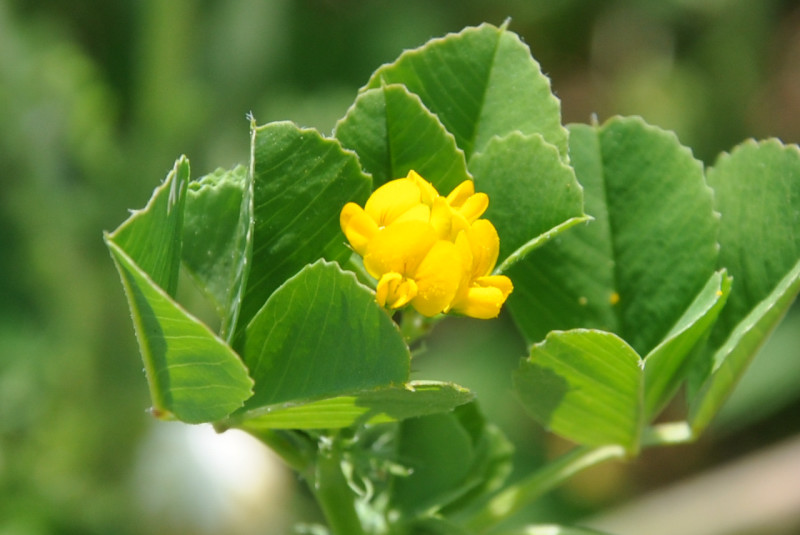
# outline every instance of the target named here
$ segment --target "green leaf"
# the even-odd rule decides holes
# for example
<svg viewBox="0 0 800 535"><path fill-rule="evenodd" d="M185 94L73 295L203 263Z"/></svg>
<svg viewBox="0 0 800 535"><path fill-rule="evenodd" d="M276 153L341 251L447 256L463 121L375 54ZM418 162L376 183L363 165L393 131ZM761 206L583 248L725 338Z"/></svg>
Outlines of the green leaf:
<svg viewBox="0 0 800 535"><path fill-rule="evenodd" d="M265 429L332 429L357 425L387 423L425 415L446 412L473 399L474 395L466 389L454 384L429 381L413 381L404 385L385 387L322 399L283 403L261 407L237 415L228 420L227 425L250 431Z"/></svg>
<svg viewBox="0 0 800 535"><path fill-rule="evenodd" d="M218 420L240 407L251 394L252 382L243 363L235 353L203 324L179 306L164 287L175 289L181 252L182 225L189 172L188 161L182 157L162 185L158 187L145 208L136 212L114 232L104 238L121 277L129 304L148 380L155 414L163 418L175 417L190 424Z"/></svg>
<svg viewBox="0 0 800 535"><path fill-rule="evenodd" d="M719 265L727 269L734 279L734 288L713 335L715 341L723 341L743 318L759 303L765 299L800 259L800 153L797 145L785 146L775 139L758 143L748 140L728 154L723 154L708 172L708 182L715 192L715 209L721 213L720 246Z"/></svg>
<svg viewBox="0 0 800 535"><path fill-rule="evenodd" d="M336 396L383 386L402 385L408 380L410 361L409 350L392 319L375 301L373 292L358 282L352 273L343 271L338 265L321 260L304 268L274 293L246 328L242 342L242 356L256 382L254 396L246 403L245 410L281 403Z"/></svg>
<svg viewBox="0 0 800 535"><path fill-rule="evenodd" d="M404 511L404 517L413 516L431 508L438 509L442 503L451 500L454 493L462 492L463 484L469 478L474 450L472 437L453 414L437 414L422 418L416 418L403 422L398 441L398 458L409 471L409 475L395 478L392 490L392 501L394 506Z"/></svg>
<svg viewBox="0 0 800 535"><path fill-rule="evenodd" d="M513 262L520 259L536 245L543 243L537 237L546 234L548 239L585 218L583 211L583 193L572 168L562 162L557 149L538 134L526 135L516 132L504 137L496 137L489 141L482 152L475 154L470 163L470 168L475 178L476 189L489 195L490 205L485 215L497 228L500 239L499 262L503 271Z"/></svg>
<svg viewBox="0 0 800 535"><path fill-rule="evenodd" d="M528 48L515 34L488 24L484 24L429 42L420 48L404 52L394 63L382 66L372 76L366 87L374 89L386 84L402 84L420 97L427 108L437 115L469 159L473 153L481 151L493 136L503 136L516 130L526 134L539 133L550 143L556 146L565 160L567 153L567 131L561 126L560 103L551 92L549 80L542 74L539 66L531 56Z"/></svg>
<svg viewBox="0 0 800 535"><path fill-rule="evenodd" d="M734 390L714 419L715 427L725 433L742 430L779 413L781 409L789 406L798 399L797 379L800 375L800 361L797 357L798 337L800 330L800 307L792 306L786 315L751 363Z"/></svg>
<svg viewBox="0 0 800 535"><path fill-rule="evenodd" d="M586 211L594 220L559 236L533 251L506 271L516 286L508 301L514 319L530 342L541 340L549 331L585 327L614 332L623 338L640 354L647 354L667 335L705 285L716 267L718 219L712 210L712 195L704 180L702 164L670 133L648 125L638 118L614 118L600 127L576 125L570 127L570 157L579 182L583 185Z"/></svg>
<svg viewBox="0 0 800 535"><path fill-rule="evenodd" d="M407 518L421 514L439 511L446 507L451 510L463 507L479 496L496 489L504 480L510 469L511 446L494 426L488 425L474 402L459 407L454 411L405 420L401 423L398 433L397 460L410 470L408 475L395 476L391 490L391 506L404 512L403 516Z"/></svg>
<svg viewBox="0 0 800 535"><path fill-rule="evenodd" d="M558 434L581 444L592 446L620 445L633 455L638 449L642 420L642 374L640 358L634 350L615 334L600 331L579 329L570 331L550 333L544 342L534 345L529 358L523 361L514 375L515 392L529 414L546 427Z"/></svg>
<svg viewBox="0 0 800 535"><path fill-rule="evenodd" d="M707 337L711 328L725 304L731 288L731 278L722 271L714 274L692 304L661 343L645 358L644 366L645 376L645 419L650 422L671 398L688 373L692 350L698 346L698 342Z"/></svg>
<svg viewBox="0 0 800 535"><path fill-rule="evenodd" d="M143 272L170 295L174 296L177 287L181 255L181 242L180 237L184 219L184 208L186 200L186 192L190 171L188 159L184 155L177 161L165 180L154 192L146 207L141 210L133 211L130 217L108 237L128 254Z"/></svg>
<svg viewBox="0 0 800 535"><path fill-rule="evenodd" d="M690 400L689 420L695 434L699 434L711 421L731 392L754 356L783 317L800 290L800 260L790 272L781 280L772 293L760 303L741 321L737 325L726 342L714 353L711 372L699 391Z"/></svg>
<svg viewBox="0 0 800 535"><path fill-rule="evenodd" d="M705 358L697 360L690 386L690 421L696 433L705 428L722 405L758 350L786 312L800 290L800 159L798 146L785 146L775 139L762 142L747 141L728 154L724 154L708 172L708 179L715 191L715 207L721 214L722 226L720 234L720 264L726 267L735 280L728 302L712 332L710 348Z"/></svg>
<svg viewBox="0 0 800 535"><path fill-rule="evenodd" d="M107 244L120 274L129 304L147 375L155 416L167 419L173 417L188 423L212 422L223 418L241 406L252 393L252 382L240 358L203 323L193 317L176 303L111 239L107 238Z"/></svg>
<svg viewBox="0 0 800 535"><path fill-rule="evenodd" d="M342 207L349 201L364 203L371 188L370 178L362 173L358 160L354 154L343 149L336 140L323 138L316 130L300 128L290 122L277 122L253 129L252 138L253 208L254 220L252 255L239 321L239 330L243 329L274 291L304 266L321 258L333 261L346 260L352 254L339 227L339 215Z"/></svg>
<svg viewBox="0 0 800 535"><path fill-rule="evenodd" d="M238 307L243 289L243 274L248 256L248 239L251 222L249 197L243 195L248 189L248 174L246 166L239 166L229 171L220 169L189 184L183 233L182 259L188 270L213 302L222 321L222 336L232 332L238 313Z"/></svg>
<svg viewBox="0 0 800 535"><path fill-rule="evenodd" d="M469 490L456 500L446 505L441 513L449 516L471 508L481 502L483 498L501 488L512 471L512 459L514 447L498 427L484 420L479 413L480 419L471 417L472 423L465 417L464 413L477 412L477 408L471 411L460 408L461 412L458 416L465 427L471 430L475 446L475 450L470 477L463 486Z"/></svg>
<svg viewBox="0 0 800 535"><path fill-rule="evenodd" d="M461 182L471 178L467 171L464 153L458 148L452 135L446 130L437 117L427 110L418 97L401 85L393 84L362 92L344 118L336 124L335 135L343 146L356 152L362 165L373 176L373 187L377 187L392 179L404 177L413 169L433 184L441 194L446 195Z"/></svg>

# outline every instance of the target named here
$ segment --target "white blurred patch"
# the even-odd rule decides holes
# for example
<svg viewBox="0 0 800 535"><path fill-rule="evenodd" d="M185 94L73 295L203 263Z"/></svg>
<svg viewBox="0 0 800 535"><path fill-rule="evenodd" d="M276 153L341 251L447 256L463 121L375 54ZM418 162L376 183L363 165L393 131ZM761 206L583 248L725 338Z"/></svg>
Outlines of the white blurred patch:
<svg viewBox="0 0 800 535"><path fill-rule="evenodd" d="M293 479L288 471L269 449L252 437L241 431L230 430L218 435L210 425L192 426L174 423L156 422L141 447L135 473L136 492L141 508L149 523L167 529L198 533L228 533L236 535L260 534L265 535L285 533L289 522Z"/></svg>

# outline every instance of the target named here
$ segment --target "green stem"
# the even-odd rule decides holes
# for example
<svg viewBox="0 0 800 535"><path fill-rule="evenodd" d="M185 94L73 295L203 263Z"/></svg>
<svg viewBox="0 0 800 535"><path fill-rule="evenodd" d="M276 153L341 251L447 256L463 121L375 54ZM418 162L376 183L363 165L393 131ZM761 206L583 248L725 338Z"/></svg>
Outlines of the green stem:
<svg viewBox="0 0 800 535"><path fill-rule="evenodd" d="M592 448L588 447L578 447L540 469L524 479L505 489L495 496L465 523L470 532L484 532L523 508L577 473L592 466L611 459L620 459L626 456L625 449L619 446L612 445Z"/></svg>
<svg viewBox="0 0 800 535"><path fill-rule="evenodd" d="M410 307L405 309L401 312L400 325L401 334L406 342L412 349L412 354L420 349L420 342L431 330L435 324L442 320L445 316L441 315L431 318L424 317Z"/></svg>
<svg viewBox="0 0 800 535"><path fill-rule="evenodd" d="M688 422L682 421L659 424L645 428L641 439L641 443L643 447L685 444L694 441L696 437Z"/></svg>
<svg viewBox="0 0 800 535"><path fill-rule="evenodd" d="M259 439L281 458L286 464L306 480L329 525L330 533L334 535L364 535L364 531L356 509L356 498L342 471L341 456L337 437L326 437L316 440L300 432L268 429L254 429L244 428L247 432Z"/></svg>
<svg viewBox="0 0 800 535"><path fill-rule="evenodd" d="M316 443L308 438L294 431L288 431L268 429L244 429L250 434L258 439L266 445L275 453L293 470L301 474L307 471L312 465L316 452Z"/></svg>
<svg viewBox="0 0 800 535"><path fill-rule="evenodd" d="M509 531L505 531L497 535L608 535L608 534L594 530L583 528L553 525L533 525Z"/></svg>
<svg viewBox="0 0 800 535"><path fill-rule="evenodd" d="M340 455L334 442L331 448L321 447L313 476L308 478L309 485L326 518L331 533L335 535L364 535L365 533L356 509L355 495L349 486L342 472Z"/></svg>

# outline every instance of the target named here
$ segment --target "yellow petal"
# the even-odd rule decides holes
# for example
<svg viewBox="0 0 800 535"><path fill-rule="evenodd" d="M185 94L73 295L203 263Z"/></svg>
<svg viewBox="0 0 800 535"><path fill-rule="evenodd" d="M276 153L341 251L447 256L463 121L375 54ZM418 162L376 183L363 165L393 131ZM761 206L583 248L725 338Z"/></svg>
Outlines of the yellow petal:
<svg viewBox="0 0 800 535"><path fill-rule="evenodd" d="M492 276L486 276L477 278L474 283L475 286L488 288L490 287L498 289L502 293L504 301L513 290L513 284L507 276L501 275L494 275Z"/></svg>
<svg viewBox="0 0 800 535"><path fill-rule="evenodd" d="M451 237L453 222L452 212L446 200L442 197L437 197L434 201L430 213L430 223L435 229L440 239L450 239Z"/></svg>
<svg viewBox="0 0 800 535"><path fill-rule="evenodd" d="M415 271L437 240L436 232L430 224L419 221L401 221L381 229L368 243L363 258L365 267L370 274L377 279L390 272L396 272L406 276L411 276Z"/></svg>
<svg viewBox="0 0 800 535"><path fill-rule="evenodd" d="M488 207L489 199L485 193L475 193L474 188L474 184L471 180L467 180L458 185L447 197L447 201L455 213L458 213L466 219L468 223L472 223L484 213Z"/></svg>
<svg viewBox="0 0 800 535"><path fill-rule="evenodd" d="M451 209L450 219L451 217L451 227L450 238L453 242L460 233L469 229L471 223L458 212L453 212Z"/></svg>
<svg viewBox="0 0 800 535"><path fill-rule="evenodd" d="M424 204L417 204L396 218L391 224L393 224L404 221L419 221L427 223L431 218L431 208Z"/></svg>
<svg viewBox="0 0 800 535"><path fill-rule="evenodd" d="M366 202L365 211L376 223L380 228L389 225L409 210L420 204L420 191L418 186L412 181L405 179L397 179L386 183L375 190Z"/></svg>
<svg viewBox="0 0 800 535"><path fill-rule="evenodd" d="M500 275L477 278L465 292L461 292L452 303L450 310L472 317L482 319L488 319L496 317L508 296L513 290L513 285L508 277Z"/></svg>
<svg viewBox="0 0 800 535"><path fill-rule="evenodd" d="M471 270L473 279L479 277L489 275L494 268L499 254L499 237L495 228L490 221L483 219L474 222L465 232L470 244L473 257L473 261Z"/></svg>
<svg viewBox="0 0 800 535"><path fill-rule="evenodd" d="M435 199L439 197L439 193L433 185L422 177L414 170L410 170L406 178L406 179L411 181L420 189L420 201L430 206Z"/></svg>
<svg viewBox="0 0 800 535"><path fill-rule="evenodd" d="M418 291L415 281L404 277L400 274L395 272L390 272L382 276L379 281L376 290L376 300L380 306L384 306L392 309L396 309L405 306L417 295Z"/></svg>
<svg viewBox="0 0 800 535"><path fill-rule="evenodd" d="M414 308L423 315L430 317L440 313L449 306L456 294L461 279L462 269L460 255L455 245L449 241L439 240L433 246L420 264L413 276L418 288L418 293L411 303Z"/></svg>
<svg viewBox="0 0 800 535"><path fill-rule="evenodd" d="M374 220L358 205L354 203L347 203L343 208L340 214L340 225L343 232L354 250L363 256L365 250L368 242L378 233L378 227Z"/></svg>
<svg viewBox="0 0 800 535"><path fill-rule="evenodd" d="M471 196L458 208L458 212L471 223L478 219L486 210L488 208L489 200L488 195L479 192Z"/></svg>
<svg viewBox="0 0 800 535"><path fill-rule="evenodd" d="M458 289L452 302L458 302L465 299L467 292L473 281L472 271L473 259L472 249L468 239L466 232L459 232L455 241L456 248L460 258L461 264L461 275Z"/></svg>
<svg viewBox="0 0 800 535"><path fill-rule="evenodd" d="M470 287L465 300L453 305L452 310L459 313L475 318L482 319L490 319L498 316L505 299L500 289L493 287Z"/></svg>
<svg viewBox="0 0 800 535"><path fill-rule="evenodd" d="M453 189L451 193L447 195L447 203L456 208L457 208L463 205L469 197L474 194L474 184L472 180L465 180Z"/></svg>

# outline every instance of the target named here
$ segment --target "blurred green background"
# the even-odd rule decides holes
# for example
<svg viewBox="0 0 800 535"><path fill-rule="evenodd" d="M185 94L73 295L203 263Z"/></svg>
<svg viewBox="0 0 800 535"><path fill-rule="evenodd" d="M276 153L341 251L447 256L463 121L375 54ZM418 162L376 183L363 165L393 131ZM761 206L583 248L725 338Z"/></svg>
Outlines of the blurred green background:
<svg viewBox="0 0 800 535"><path fill-rule="evenodd" d="M562 100L564 122L602 121L613 114L642 115L650 122L672 130L706 162L748 137L777 137L792 143L800 142L800 2L783 0L545 0L511 1L201 0L0 0L0 415L0 535L104 533L286 533L293 518L319 519L299 484L253 444L198 428L157 422L147 415L148 393L122 289L100 235L126 219L128 209L141 207L181 153L190 157L194 177L248 160L248 111L261 123L286 119L330 133L374 68L433 37L485 21L498 24L511 17L510 29L523 36ZM682 478L771 447L800 433L800 312L795 305L708 436L695 445L648 453L632 464L599 467L525 513L532 520L568 521L590 515ZM504 317L498 322L451 321L438 327L427 355L415 365L425 377L458 381L476 390L484 408L515 441L520 470L527 471L566 445L544 433L522 414L510 395L510 373L525 349ZM759 528L751 533L800 533L799 517L775 527Z"/></svg>

